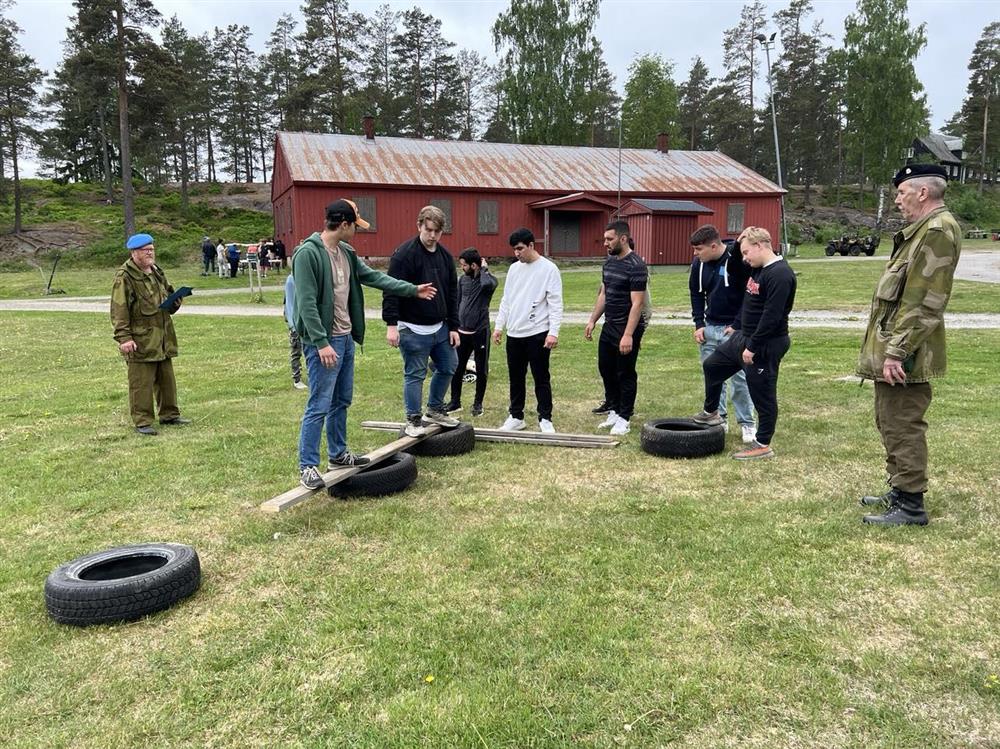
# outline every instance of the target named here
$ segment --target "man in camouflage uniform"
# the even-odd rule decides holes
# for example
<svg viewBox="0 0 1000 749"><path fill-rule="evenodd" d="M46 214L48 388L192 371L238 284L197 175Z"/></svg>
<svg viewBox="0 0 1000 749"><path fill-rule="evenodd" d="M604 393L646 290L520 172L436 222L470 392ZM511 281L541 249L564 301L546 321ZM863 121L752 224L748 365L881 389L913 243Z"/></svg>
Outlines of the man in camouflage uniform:
<svg viewBox="0 0 1000 749"><path fill-rule="evenodd" d="M881 496L866 496L861 499L862 506L885 505L884 513L864 516L863 523L878 525L926 525L928 521L922 501L927 487L927 422L923 419L932 399L930 378L946 373L944 312L952 290L953 275L960 254L961 230L943 202L947 176L943 168L936 165L913 165L902 168L892 181L897 188L895 204L909 224L895 235L892 255L876 287L859 360L858 375L875 380L875 421L885 449L889 491Z"/></svg>
<svg viewBox="0 0 1000 749"><path fill-rule="evenodd" d="M156 429L152 426L154 417L154 394L158 407L160 424L187 425L191 421L181 417L177 402L176 386L171 359L177 355L177 340L170 315L180 308L179 298L168 312L159 307L174 290L167 281L163 272L155 263L154 239L148 234L136 234L129 238L126 244L131 256L116 272L111 295L111 317L119 350L126 360L128 369L129 401L131 416L138 433L148 436L157 435Z"/></svg>

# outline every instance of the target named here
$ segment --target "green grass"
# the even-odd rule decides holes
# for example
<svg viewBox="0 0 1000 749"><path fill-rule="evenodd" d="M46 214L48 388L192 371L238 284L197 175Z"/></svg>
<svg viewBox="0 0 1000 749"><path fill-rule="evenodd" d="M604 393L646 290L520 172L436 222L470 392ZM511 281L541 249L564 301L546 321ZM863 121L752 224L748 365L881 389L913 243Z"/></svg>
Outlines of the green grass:
<svg viewBox="0 0 1000 749"><path fill-rule="evenodd" d="M0 552L0 742L9 747L243 746L724 746L987 747L1000 733L1000 650L996 451L1000 436L995 360L1000 331L949 332L951 368L930 409L930 527L884 531L861 526L855 497L882 485L880 446L872 422L872 389L835 381L853 369L859 335L831 330L800 331L782 367L776 460L743 466L722 455L687 462L642 454L635 432L613 452L480 443L469 456L419 460L420 477L411 489L386 499L343 502L322 497L278 517L260 514L258 504L295 484L297 428L305 395L289 388L285 331L279 318L249 326L239 319L176 318L182 354L175 362L182 410L196 422L147 440L130 431L124 375L104 314L6 313L0 348ZM106 546L151 540L190 542L203 558L204 586L190 601L138 623L82 629L55 625L46 616L41 591L47 572L68 559ZM691 413L700 406L701 380L696 348L681 329L654 328L643 342L637 420ZM359 366L348 440L353 450L374 450L390 436L359 429L361 419L400 419L400 360L373 323ZM599 389L594 348L570 325L553 357L557 428L590 432ZM507 382L502 354L496 351L484 423L501 422Z"/></svg>

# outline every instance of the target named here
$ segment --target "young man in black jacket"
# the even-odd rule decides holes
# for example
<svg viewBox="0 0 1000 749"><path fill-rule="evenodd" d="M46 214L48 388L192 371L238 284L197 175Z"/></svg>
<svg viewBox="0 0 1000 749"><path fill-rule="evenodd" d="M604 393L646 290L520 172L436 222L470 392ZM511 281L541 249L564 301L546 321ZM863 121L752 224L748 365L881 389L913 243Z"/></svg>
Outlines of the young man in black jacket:
<svg viewBox="0 0 1000 749"><path fill-rule="evenodd" d="M746 284L750 274L750 268L744 261L736 243L730 249L722 240L716 227L706 224L693 233L690 238L694 256L689 275L689 288L694 326L694 339L699 346L700 362L704 362L721 344L732 336L739 324ZM752 403L745 374L741 369L726 382L719 404L719 415L728 431L726 395L730 401L741 429L743 442L749 445L756 437Z"/></svg>
<svg viewBox="0 0 1000 749"><path fill-rule="evenodd" d="M744 259L752 269L746 288L738 330L703 363L706 393L703 410L693 418L696 422L709 425L723 424L717 410L724 382L741 369L745 372L750 394L757 409L759 421L756 439L744 449L731 455L736 460L749 460L774 457L770 444L778 415L777 380L780 361L789 349L788 318L794 302L796 287L796 276L784 260L772 251L769 231L758 227L747 227L739 237L740 250Z"/></svg>
<svg viewBox="0 0 1000 749"><path fill-rule="evenodd" d="M461 393L466 364L470 355L474 355L476 370L475 394L471 414L478 417L483 411L483 403L489 372L490 336L489 305L498 284L496 277L488 270L487 263L475 248L468 248L459 255L459 262L462 274L458 281L459 301L459 328L460 344L457 351L457 364L451 385L451 401L447 407L449 414L461 410Z"/></svg>
<svg viewBox="0 0 1000 749"><path fill-rule="evenodd" d="M456 349L459 345L458 294L457 275L452 257L439 241L445 226L445 214L436 206L425 206L417 217L418 235L397 248L389 262L388 275L418 285L430 282L439 292L430 300L384 295L382 316L387 325L387 340L390 346L401 349L404 368L403 396L407 423L404 432L410 436L421 436L426 433L423 418L447 428L456 427L460 422L447 414L444 399L457 365ZM428 358L433 362L434 372L431 378L426 413L422 411L423 383L427 376Z"/></svg>

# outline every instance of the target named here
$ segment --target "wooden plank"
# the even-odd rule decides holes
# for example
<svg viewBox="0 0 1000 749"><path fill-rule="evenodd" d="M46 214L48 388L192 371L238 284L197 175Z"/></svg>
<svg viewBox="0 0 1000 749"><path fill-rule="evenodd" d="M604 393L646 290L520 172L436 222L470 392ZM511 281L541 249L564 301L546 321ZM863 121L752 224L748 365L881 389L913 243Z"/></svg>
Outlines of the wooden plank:
<svg viewBox="0 0 1000 749"><path fill-rule="evenodd" d="M498 429L475 427L474 429L477 439L483 436L509 437L509 441L516 441L519 437L525 440L532 439L537 439L555 441L593 442L607 444L618 442L612 435L601 434L546 433L533 431L507 431ZM381 431L397 431L404 425L399 422L375 421L364 421L360 424L363 428Z"/></svg>
<svg viewBox="0 0 1000 749"><path fill-rule="evenodd" d="M601 442L587 442L553 439L538 439L534 433L526 434L522 432L514 433L507 432L505 436L495 435L476 435L477 441L525 444L536 444L550 446L596 449L612 449L619 445L619 441ZM519 435L519 438L512 438L512 435Z"/></svg>
<svg viewBox="0 0 1000 749"><path fill-rule="evenodd" d="M378 463L434 434L439 432L444 428L435 424L426 427L428 433L421 437L403 437L380 448L366 455L371 461L364 466L339 469L321 474L325 484L323 489L311 490L300 485L261 504L260 510L267 513L276 513L284 511L310 498L318 492L323 492L328 487L340 482L369 467Z"/></svg>

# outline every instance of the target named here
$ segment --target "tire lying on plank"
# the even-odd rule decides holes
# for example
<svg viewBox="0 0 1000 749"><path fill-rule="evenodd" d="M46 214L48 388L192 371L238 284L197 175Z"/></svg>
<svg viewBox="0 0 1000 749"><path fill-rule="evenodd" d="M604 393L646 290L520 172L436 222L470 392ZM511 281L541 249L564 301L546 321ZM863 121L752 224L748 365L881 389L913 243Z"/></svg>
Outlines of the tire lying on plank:
<svg viewBox="0 0 1000 749"><path fill-rule="evenodd" d="M147 543L114 548L80 557L56 568L45 581L45 600L48 613L56 622L80 626L135 620L170 607L194 593L201 584L200 562L196 551L190 546L171 543Z"/></svg>
<svg viewBox="0 0 1000 749"><path fill-rule="evenodd" d="M333 497L344 498L366 496L384 496L399 492L409 487L417 479L417 467L415 458L411 455L400 452L374 465L363 469L354 475L329 487L327 492Z"/></svg>
<svg viewBox="0 0 1000 749"><path fill-rule="evenodd" d="M475 447L475 432L473 426L468 423L462 423L458 426L450 429L444 429L440 432L424 438L419 442L404 451L417 456L433 457L459 455L472 451ZM399 437L405 437L405 430L400 430Z"/></svg>
<svg viewBox="0 0 1000 749"><path fill-rule="evenodd" d="M690 419L657 419L646 422L641 429L640 443L643 450L650 454L665 457L687 458L708 456L722 451L725 447L725 431L722 425L710 426L699 424Z"/></svg>

